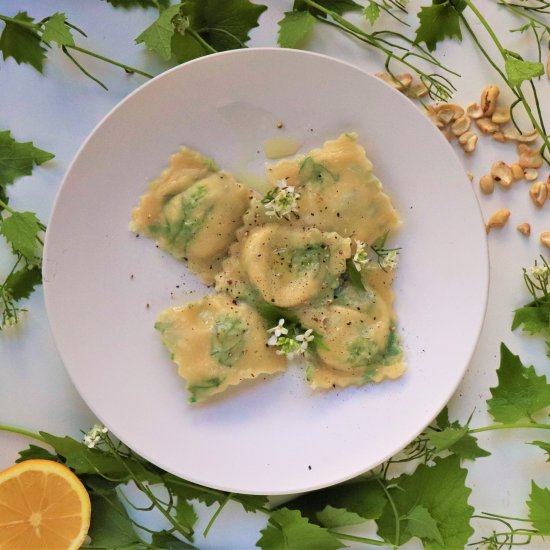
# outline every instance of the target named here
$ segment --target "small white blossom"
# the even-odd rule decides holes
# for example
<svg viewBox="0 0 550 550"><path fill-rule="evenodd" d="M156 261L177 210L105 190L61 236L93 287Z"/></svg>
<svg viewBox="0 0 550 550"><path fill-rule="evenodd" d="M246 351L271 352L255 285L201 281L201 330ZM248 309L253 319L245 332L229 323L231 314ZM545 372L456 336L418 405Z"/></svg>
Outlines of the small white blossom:
<svg viewBox="0 0 550 550"><path fill-rule="evenodd" d="M311 329L307 329L305 333L297 335L295 338L296 341L300 343L300 353L303 354L307 351L309 343L310 342L314 340L313 330Z"/></svg>
<svg viewBox="0 0 550 550"><path fill-rule="evenodd" d="M104 426L99 424L95 424L91 430L85 434L84 439L84 443L90 448L94 448L102 439L102 435L108 432L108 429Z"/></svg>
<svg viewBox="0 0 550 550"><path fill-rule="evenodd" d="M270 328L267 332L271 334L271 335L267 343L270 346L274 346L278 345L277 342L280 337L288 334L288 329L284 327L285 319L280 318L277 326Z"/></svg>
<svg viewBox="0 0 550 550"><path fill-rule="evenodd" d="M298 207L297 200L300 196L300 194L296 192L294 186L288 186L286 180L282 179L277 181L277 188L272 189L266 196L267 202L263 202L267 215L270 216L284 217L289 215L293 212L297 212Z"/></svg>
<svg viewBox="0 0 550 550"><path fill-rule="evenodd" d="M368 257L368 253L366 249L366 245L363 241L355 240L356 246L356 251L352 259L354 265L357 270L360 271L362 267L367 265L370 260Z"/></svg>
<svg viewBox="0 0 550 550"><path fill-rule="evenodd" d="M396 268L398 260L398 254L396 250L390 250L384 257L380 264L383 269L392 270Z"/></svg>
<svg viewBox="0 0 550 550"><path fill-rule="evenodd" d="M277 344L280 348L275 352L279 355L285 355L289 359L293 359L297 355L301 355L301 346L299 342L292 338L282 336L278 339Z"/></svg>
<svg viewBox="0 0 550 550"><path fill-rule="evenodd" d="M545 277L549 275L549 270L548 266L544 265L538 265L535 263L536 264L531 267L531 273L535 278L540 279Z"/></svg>

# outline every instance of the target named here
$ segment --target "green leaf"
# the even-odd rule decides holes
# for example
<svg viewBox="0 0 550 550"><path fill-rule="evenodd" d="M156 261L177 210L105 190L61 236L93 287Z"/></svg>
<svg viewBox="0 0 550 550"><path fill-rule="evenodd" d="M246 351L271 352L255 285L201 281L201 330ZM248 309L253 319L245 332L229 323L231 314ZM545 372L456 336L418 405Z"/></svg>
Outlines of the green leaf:
<svg viewBox="0 0 550 550"><path fill-rule="evenodd" d="M261 14L266 10L267 6L252 3L248 0L188 0L185 4L184 12L204 22L205 28L199 35L216 50L221 51L243 47L248 40L250 30L258 26L258 20ZM195 8L187 12L187 4L195 4ZM197 33L200 28L196 28Z"/></svg>
<svg viewBox="0 0 550 550"><path fill-rule="evenodd" d="M14 253L23 255L29 262L34 262L37 251L37 236L40 231L40 222L34 213L30 212L13 212L9 217L5 218L1 221L0 232L10 244Z"/></svg>
<svg viewBox="0 0 550 550"><path fill-rule="evenodd" d="M28 298L31 294L36 286L42 283L41 267L37 266L34 266L30 268L22 268L10 274L6 279L4 283L4 288L9 294L13 300L18 301L24 298Z"/></svg>
<svg viewBox="0 0 550 550"><path fill-rule="evenodd" d="M460 14L464 8L464 4L448 0L441 2L434 0L432 6L425 6L421 8L418 14L420 24L416 32L415 43L425 42L429 51L433 51L437 48L437 43L449 38L455 38L461 41L462 37L460 26Z"/></svg>
<svg viewBox="0 0 550 550"><path fill-rule="evenodd" d="M535 302L525 306L514 311L514 316L511 329L514 330L521 326L523 331L533 335L550 330L550 300L546 300L543 298Z"/></svg>
<svg viewBox="0 0 550 550"><path fill-rule="evenodd" d="M312 522L318 522L318 514L328 506L338 509L343 509L355 514L366 520L379 518L382 513L387 502L386 494L378 482L374 480L360 480L308 493L286 504L288 508L298 510Z"/></svg>
<svg viewBox="0 0 550 550"><path fill-rule="evenodd" d="M449 450L463 460L475 460L476 458L480 458L490 456L491 453L479 447L477 440L473 435L467 434L452 445Z"/></svg>
<svg viewBox="0 0 550 550"><path fill-rule="evenodd" d="M163 7L167 7L169 4L169 0L103 0L117 8L130 9L136 7L142 8Z"/></svg>
<svg viewBox="0 0 550 550"><path fill-rule="evenodd" d="M441 429L443 429L451 425L450 424L448 413L448 408L446 405L440 412L437 416L435 420L436 425Z"/></svg>
<svg viewBox="0 0 550 550"><path fill-rule="evenodd" d="M497 371L498 385L490 389L492 396L487 402L489 412L497 422L506 423L513 423L525 418L550 405L550 386L547 382L546 375L538 376L533 366L525 367L517 355L512 354L505 344L501 342L501 354L500 365Z"/></svg>
<svg viewBox="0 0 550 550"><path fill-rule="evenodd" d="M533 62L521 60L507 54L505 64L505 70L508 78L512 86L519 86L523 82L539 76L544 75L545 69L543 64L539 62Z"/></svg>
<svg viewBox="0 0 550 550"><path fill-rule="evenodd" d="M172 21L179 12L182 4L176 4L162 11L156 21L138 36L135 41L137 43L144 43L148 49L154 51L164 59L169 60L172 55L172 48L171 44L172 38L175 32L175 28Z"/></svg>
<svg viewBox="0 0 550 550"><path fill-rule="evenodd" d="M151 541L155 548L166 550L174 550L191 549L195 549L196 547L188 543L177 538L172 534L167 531L160 531L152 535L152 541Z"/></svg>
<svg viewBox="0 0 550 550"><path fill-rule="evenodd" d="M171 43L172 53L179 64L208 54L209 53L205 46L198 42L196 38L189 34L183 35L179 33L175 33L172 38Z"/></svg>
<svg viewBox="0 0 550 550"><path fill-rule="evenodd" d="M449 450L458 456L462 459L472 459L491 455L489 453L478 446L476 438L468 433L468 426L461 427L458 423L453 423L453 425L443 429L442 431L428 432L427 436L435 451L439 453L444 450Z"/></svg>
<svg viewBox="0 0 550 550"><path fill-rule="evenodd" d="M119 454L118 458L109 452L94 448L89 448L85 444L67 436L63 437L54 436L45 432L40 432L46 442L54 448L57 454L64 458L67 466L74 470L77 475L90 474L100 474L111 479L116 479L118 483L126 483L132 475L140 481L152 484L162 482L159 474L152 470L152 465L149 469L133 458L123 458Z"/></svg>
<svg viewBox="0 0 550 550"><path fill-rule="evenodd" d="M437 542L443 546L444 543L436 521L425 507L421 505L417 505L407 514L408 524L408 529L412 536L415 536L423 540L432 540Z"/></svg>
<svg viewBox="0 0 550 550"><path fill-rule="evenodd" d="M364 292L366 290L361 275L360 271L356 267L352 260L347 260L346 265L346 275L351 285L355 288Z"/></svg>
<svg viewBox="0 0 550 550"><path fill-rule="evenodd" d="M310 35L316 23L316 18L308 11L294 11L292 12L286 12L283 19L279 23L278 43L280 47L291 48L298 48L306 42Z"/></svg>
<svg viewBox="0 0 550 550"><path fill-rule="evenodd" d="M550 443L548 442L538 441L534 441L528 444L532 445L537 446L547 453L548 456L546 460L548 462L550 462Z"/></svg>
<svg viewBox="0 0 550 550"><path fill-rule="evenodd" d="M255 544L263 550L312 550L336 550L344 546L339 540L326 529L312 524L297 511L284 508L271 512L267 527L261 531L262 536Z"/></svg>
<svg viewBox="0 0 550 550"><path fill-rule="evenodd" d="M39 165L53 158L53 154L35 147L32 142L17 142L10 136L10 131L0 131L0 189L4 186L12 183L17 179L23 176L31 175L34 165Z"/></svg>
<svg viewBox="0 0 550 550"><path fill-rule="evenodd" d="M351 512L343 508L336 508L328 504L325 508L316 514L317 520L321 525L327 528L336 528L344 526L360 524L365 522L365 519L353 512Z"/></svg>
<svg viewBox="0 0 550 550"><path fill-rule="evenodd" d="M550 489L538 487L536 483L532 480L532 487L528 502L529 516L534 528L538 530L543 535L550 535Z"/></svg>
<svg viewBox="0 0 550 550"><path fill-rule="evenodd" d="M366 8L365 6L364 13L365 16L372 26L376 22L380 15L380 8L376 2L369 0L369 3Z"/></svg>
<svg viewBox="0 0 550 550"><path fill-rule="evenodd" d="M432 467L421 463L411 476L404 474L393 480L387 489L391 496L399 518L400 526L399 540L396 540L396 526L395 517L391 504L387 503L381 516L377 521L379 535L390 544L402 545L417 534L411 532L407 517L417 505L424 507L436 523L443 543L431 538L423 537L424 547L428 550L456 548L465 548L468 540L473 532L470 522L474 509L467 503L471 490L465 485L467 470L460 467L459 458L451 455L445 458L436 458Z"/></svg>
<svg viewBox="0 0 550 550"><path fill-rule="evenodd" d="M364 8L353 0L316 0L316 3L328 10L333 12L339 15L343 15L344 13L356 11L360 11ZM326 18L328 16L323 12L310 6L302 0L296 0L292 9L302 11L307 10L316 15Z"/></svg>
<svg viewBox="0 0 550 550"><path fill-rule="evenodd" d="M91 522L88 534L91 539L91 545L94 547L105 548L127 548L139 543L140 539L134 530L132 522L125 508L114 490L108 493L104 492L98 493L92 492L90 496L92 507Z"/></svg>
<svg viewBox="0 0 550 550"><path fill-rule="evenodd" d="M75 42L70 28L66 24L66 17L64 13L56 13L50 16L44 25L44 29L42 35L43 40L48 43L55 42L60 46L68 45L69 46L74 46Z"/></svg>
<svg viewBox="0 0 550 550"><path fill-rule="evenodd" d="M33 444L30 444L28 449L19 452L19 458L14 462L19 463L27 460L36 459L48 460L56 462L60 462L57 456L42 447L37 446Z"/></svg>
<svg viewBox="0 0 550 550"><path fill-rule="evenodd" d="M43 63L46 58L45 50L41 45L41 41L40 36L37 31L38 27L33 25L34 19L28 16L27 12L20 12L13 18L26 24L22 25L11 22L5 22L5 26L0 38L0 50L5 60L11 57L15 60L17 64L29 64L42 74L43 68Z"/></svg>

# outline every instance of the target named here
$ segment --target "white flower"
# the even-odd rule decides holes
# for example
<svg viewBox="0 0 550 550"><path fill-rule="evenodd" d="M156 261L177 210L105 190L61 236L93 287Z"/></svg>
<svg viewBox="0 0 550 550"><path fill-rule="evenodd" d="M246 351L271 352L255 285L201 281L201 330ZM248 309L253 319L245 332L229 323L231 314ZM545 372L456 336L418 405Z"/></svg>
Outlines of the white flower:
<svg viewBox="0 0 550 550"><path fill-rule="evenodd" d="M535 263L536 264L531 267L531 273L535 278L540 279L541 279L549 275L549 270L548 266L544 265L538 265Z"/></svg>
<svg viewBox="0 0 550 550"><path fill-rule="evenodd" d="M305 333L297 335L294 339L300 344L300 348L299 353L303 354L307 351L309 343L314 340L313 329L307 329Z"/></svg>
<svg viewBox="0 0 550 550"><path fill-rule="evenodd" d="M295 355L298 355L302 353L301 349L301 345L294 339L284 336L278 337L277 344L280 349L276 350L276 354L281 355L285 355L289 359L293 359Z"/></svg>
<svg viewBox="0 0 550 550"><path fill-rule="evenodd" d="M398 260L398 254L396 250L390 250L384 257L380 264L383 269L392 270L396 268Z"/></svg>
<svg viewBox="0 0 550 550"><path fill-rule="evenodd" d="M275 346L279 344L277 342L280 337L288 334L288 329L284 328L285 318L280 318L277 326L270 328L267 332L272 334L267 343L270 346Z"/></svg>
<svg viewBox="0 0 550 550"><path fill-rule="evenodd" d="M356 246L356 251L352 259L354 265L357 270L360 271L362 267L367 265L370 260L368 257L368 253L366 249L366 245L363 241L355 240Z"/></svg>
<svg viewBox="0 0 550 550"><path fill-rule="evenodd" d="M104 426L99 424L95 424L91 430L85 434L84 439L84 443L90 448L94 448L102 439L102 435L108 432L108 429Z"/></svg>
<svg viewBox="0 0 550 550"><path fill-rule="evenodd" d="M300 196L300 194L296 192L294 186L288 186L286 180L282 179L276 182L277 187L271 190L264 198L262 202L266 210L266 215L271 216L283 217L289 215L293 212L297 212L297 200Z"/></svg>

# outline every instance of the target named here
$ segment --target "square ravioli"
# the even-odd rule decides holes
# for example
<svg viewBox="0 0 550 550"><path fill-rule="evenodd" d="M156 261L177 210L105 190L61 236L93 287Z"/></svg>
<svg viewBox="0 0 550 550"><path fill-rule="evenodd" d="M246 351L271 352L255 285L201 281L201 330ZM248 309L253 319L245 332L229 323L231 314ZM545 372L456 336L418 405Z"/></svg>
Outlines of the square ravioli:
<svg viewBox="0 0 550 550"><path fill-rule="evenodd" d="M132 212L131 229L154 239L158 245L179 260L183 261L208 284L214 283L214 276L221 266L221 262L235 238L236 231L242 224L242 216L249 206L253 194L250 190L236 181L229 173L217 171L213 161L189 149L183 148L172 156L169 167L149 186L149 190L141 197L139 205Z"/></svg>
<svg viewBox="0 0 550 550"><path fill-rule="evenodd" d="M265 374L272 374L285 370L287 365L286 357L276 354L274 349L266 346L267 329L262 318L252 307L243 303L237 304L229 296L222 294L213 294L186 306L167 309L159 315L155 328L161 333L162 342L171 354L171 358L178 366L178 374L187 381L189 402L194 403L199 402L247 379L252 379Z"/></svg>

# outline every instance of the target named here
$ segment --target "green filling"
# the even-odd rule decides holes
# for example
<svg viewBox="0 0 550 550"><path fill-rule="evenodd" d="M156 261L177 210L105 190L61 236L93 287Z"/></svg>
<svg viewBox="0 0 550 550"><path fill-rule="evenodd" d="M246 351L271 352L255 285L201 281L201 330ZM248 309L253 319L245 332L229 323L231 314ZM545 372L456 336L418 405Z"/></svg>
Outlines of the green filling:
<svg viewBox="0 0 550 550"><path fill-rule="evenodd" d="M317 273L323 264L327 264L330 258L330 250L326 244L320 243L315 244L308 244L302 247L291 249L288 255L289 256L288 263L290 271L294 273L301 274L309 272Z"/></svg>
<svg viewBox="0 0 550 550"><path fill-rule="evenodd" d="M166 204L163 210L164 218L164 223L150 225L148 229L149 233L155 237L165 237L170 245L175 248L185 251L189 243L204 226L206 220L213 208L213 206L208 207L202 214L197 216L197 212L198 208L208 192L207 188L203 185L196 184L172 198ZM167 209L173 207L172 202L176 200L180 201L179 208L179 216L174 220L170 220L167 214Z"/></svg>
<svg viewBox="0 0 550 550"><path fill-rule="evenodd" d="M375 343L363 337L354 340L347 348L348 354L348 362L353 368L368 366L373 364L377 358L379 350Z"/></svg>
<svg viewBox="0 0 550 550"><path fill-rule="evenodd" d="M402 350L399 344L399 339L392 323L389 331L385 349L380 351L374 343L364 338L359 338L353 341L348 348L348 362L354 368L365 368L365 381L370 380L376 372L378 366L386 366L392 364L402 354Z"/></svg>
<svg viewBox="0 0 550 550"><path fill-rule="evenodd" d="M217 377L208 379L200 383L195 384L188 386L189 398L189 403L195 403L203 399L210 389L219 387L223 383L224 379Z"/></svg>
<svg viewBox="0 0 550 550"><path fill-rule="evenodd" d="M245 323L237 317L232 315L224 315L216 320L211 334L210 343L210 355L221 365L227 367L232 367L241 357L244 352L246 345L245 335L247 330Z"/></svg>
<svg viewBox="0 0 550 550"><path fill-rule="evenodd" d="M300 164L299 174L302 183L311 182L319 184L327 184L325 183L333 184L337 182L338 178L322 164L315 161L310 157L306 157Z"/></svg>

